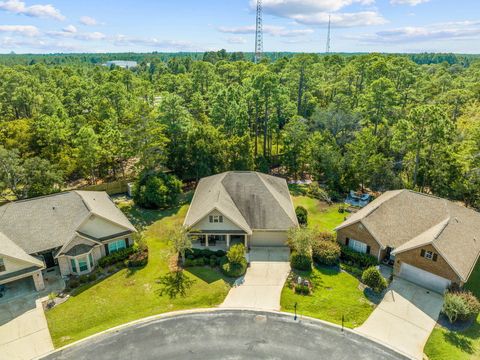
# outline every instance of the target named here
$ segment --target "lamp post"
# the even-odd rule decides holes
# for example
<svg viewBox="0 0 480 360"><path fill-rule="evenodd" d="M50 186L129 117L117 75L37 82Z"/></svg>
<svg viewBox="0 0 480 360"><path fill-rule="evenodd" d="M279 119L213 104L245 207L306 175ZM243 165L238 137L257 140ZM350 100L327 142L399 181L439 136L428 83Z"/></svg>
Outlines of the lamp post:
<svg viewBox="0 0 480 360"><path fill-rule="evenodd" d="M297 303L296 301L294 305L295 315L294 316L294 320L297 320Z"/></svg>

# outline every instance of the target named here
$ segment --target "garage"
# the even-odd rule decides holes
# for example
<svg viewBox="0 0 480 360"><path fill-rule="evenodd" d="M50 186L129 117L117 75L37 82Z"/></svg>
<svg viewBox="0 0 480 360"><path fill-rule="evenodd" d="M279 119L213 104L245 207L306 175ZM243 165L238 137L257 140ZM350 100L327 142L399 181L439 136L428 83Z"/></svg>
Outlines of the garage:
<svg viewBox="0 0 480 360"><path fill-rule="evenodd" d="M258 231L254 231L251 237L250 243L250 247L285 247L287 239L287 231L276 232Z"/></svg>
<svg viewBox="0 0 480 360"><path fill-rule="evenodd" d="M419 285L425 288L442 294L450 284L450 280L444 278L431 273L408 264L402 262L401 266L399 276L404 279Z"/></svg>

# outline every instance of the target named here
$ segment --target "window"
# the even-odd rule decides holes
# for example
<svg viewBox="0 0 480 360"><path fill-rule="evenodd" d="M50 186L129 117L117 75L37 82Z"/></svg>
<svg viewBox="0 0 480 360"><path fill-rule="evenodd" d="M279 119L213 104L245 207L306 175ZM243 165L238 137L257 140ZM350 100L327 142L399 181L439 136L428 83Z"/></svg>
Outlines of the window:
<svg viewBox="0 0 480 360"><path fill-rule="evenodd" d="M6 271L6 268L4 263L4 259L0 258L0 272L2 272Z"/></svg>
<svg viewBox="0 0 480 360"><path fill-rule="evenodd" d="M71 263L72 272L76 273L77 271L76 267L76 263L75 259L70 259Z"/></svg>
<svg viewBox="0 0 480 360"><path fill-rule="evenodd" d="M363 253L367 253L367 246L365 243L352 239L350 239L348 245L349 247L358 252Z"/></svg>
<svg viewBox="0 0 480 360"><path fill-rule="evenodd" d="M210 215L209 218L209 222L212 223L223 223L223 216L221 215Z"/></svg>
<svg viewBox="0 0 480 360"><path fill-rule="evenodd" d="M430 259L430 261L433 257L433 253L430 251L426 251L424 256L426 259Z"/></svg>
<svg viewBox="0 0 480 360"><path fill-rule="evenodd" d="M431 251L428 251L424 249L421 249L420 255L426 259L434 261L437 261L438 255L435 253Z"/></svg>
<svg viewBox="0 0 480 360"><path fill-rule="evenodd" d="M81 258L78 258L79 272L83 272L88 270L87 258L85 257Z"/></svg>
<svg viewBox="0 0 480 360"><path fill-rule="evenodd" d="M94 264L93 259L93 257L91 253L88 255L90 267L93 268Z"/></svg>
<svg viewBox="0 0 480 360"><path fill-rule="evenodd" d="M112 253L120 250L126 248L125 240L124 239L120 239L122 240L119 240L109 243L108 246L109 253Z"/></svg>

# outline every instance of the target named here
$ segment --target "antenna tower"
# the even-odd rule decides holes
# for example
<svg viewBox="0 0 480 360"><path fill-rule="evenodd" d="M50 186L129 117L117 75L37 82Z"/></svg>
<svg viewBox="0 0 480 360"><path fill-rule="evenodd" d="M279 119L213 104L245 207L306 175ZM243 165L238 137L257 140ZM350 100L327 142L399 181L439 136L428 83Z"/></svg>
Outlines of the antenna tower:
<svg viewBox="0 0 480 360"><path fill-rule="evenodd" d="M256 23L255 47L255 63L259 62L263 56L263 24L262 15L263 11L262 4L262 0L257 0Z"/></svg>
<svg viewBox="0 0 480 360"><path fill-rule="evenodd" d="M326 53L328 54L330 53L330 49L331 33L331 16L329 15L328 27L327 38L326 49Z"/></svg>

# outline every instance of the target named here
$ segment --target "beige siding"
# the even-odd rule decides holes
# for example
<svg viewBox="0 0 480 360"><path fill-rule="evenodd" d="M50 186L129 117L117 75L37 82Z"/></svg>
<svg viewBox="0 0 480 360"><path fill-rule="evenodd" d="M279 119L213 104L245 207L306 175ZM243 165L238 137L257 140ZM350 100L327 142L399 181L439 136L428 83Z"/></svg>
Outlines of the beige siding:
<svg viewBox="0 0 480 360"><path fill-rule="evenodd" d="M340 244L345 245L347 238L357 240L366 244L370 247L370 254L376 257L380 260L384 257L385 251L381 250L381 247L378 243L365 227L359 222L357 222L337 231L337 240Z"/></svg>
<svg viewBox="0 0 480 360"><path fill-rule="evenodd" d="M92 257L93 255L95 266L97 262L97 261L104 256L104 247L103 245L101 246L95 247L92 252Z"/></svg>
<svg viewBox="0 0 480 360"><path fill-rule="evenodd" d="M103 219L94 215L93 215L80 227L79 231L86 234L96 238L100 238L111 235L121 233L126 231L127 229L124 228L109 221Z"/></svg>
<svg viewBox="0 0 480 360"><path fill-rule="evenodd" d="M193 226L194 229L207 231L210 230L223 230L227 231L234 230L243 230L227 218L223 215L223 223L210 223L209 220L209 216L212 215L222 215L221 213L215 210L214 210L204 218L197 223L197 224Z"/></svg>
<svg viewBox="0 0 480 360"><path fill-rule="evenodd" d="M259 246L272 247L287 246L286 243L288 236L287 231L280 231L276 232L272 231L254 231L249 241L249 245L252 247Z"/></svg>
<svg viewBox="0 0 480 360"><path fill-rule="evenodd" d="M34 266L33 264L24 261L1 255L0 256L4 261L5 266L6 270L5 272L1 272L0 275L5 275L7 274Z"/></svg>

